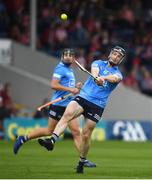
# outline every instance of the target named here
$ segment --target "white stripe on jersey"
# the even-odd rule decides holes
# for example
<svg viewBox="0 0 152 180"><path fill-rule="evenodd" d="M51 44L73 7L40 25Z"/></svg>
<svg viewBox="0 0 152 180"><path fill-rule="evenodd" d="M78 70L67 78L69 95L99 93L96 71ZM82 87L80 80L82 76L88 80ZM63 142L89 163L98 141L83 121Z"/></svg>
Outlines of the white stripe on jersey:
<svg viewBox="0 0 152 180"><path fill-rule="evenodd" d="M54 73L53 76L54 77L58 78L59 80L61 77L61 75L59 74Z"/></svg>

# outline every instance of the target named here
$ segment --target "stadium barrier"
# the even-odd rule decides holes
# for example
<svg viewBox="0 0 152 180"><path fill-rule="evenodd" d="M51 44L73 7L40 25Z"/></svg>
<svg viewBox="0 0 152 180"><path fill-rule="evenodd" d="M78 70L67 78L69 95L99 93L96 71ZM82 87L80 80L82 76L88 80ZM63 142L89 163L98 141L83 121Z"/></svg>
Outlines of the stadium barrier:
<svg viewBox="0 0 152 180"><path fill-rule="evenodd" d="M114 140L135 141L143 141L152 140L152 130L151 132L152 126L152 122L150 121L123 121L125 120L119 121L115 120L111 121L101 120L97 125L93 132L92 136L92 140L104 141L105 140ZM36 128L43 127L47 126L47 119L43 119L23 118L13 118L9 119L5 119L4 122L5 135L5 139L9 140L13 140L19 135L24 135L28 133L30 131L35 129ZM72 137L69 129L67 129L62 137L63 138L68 138ZM80 127L84 126L83 125L83 120L81 120L80 123Z"/></svg>

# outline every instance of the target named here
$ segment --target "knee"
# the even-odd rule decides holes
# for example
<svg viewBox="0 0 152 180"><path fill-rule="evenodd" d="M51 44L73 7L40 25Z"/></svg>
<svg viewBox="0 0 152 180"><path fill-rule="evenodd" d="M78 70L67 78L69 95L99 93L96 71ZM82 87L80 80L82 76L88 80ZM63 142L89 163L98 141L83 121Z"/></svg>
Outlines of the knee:
<svg viewBox="0 0 152 180"><path fill-rule="evenodd" d="M73 119L73 113L71 111L67 111L63 114L62 118L66 121L71 121L69 120Z"/></svg>
<svg viewBox="0 0 152 180"><path fill-rule="evenodd" d="M82 131L82 139L85 141L89 141L90 140L91 132L89 131Z"/></svg>
<svg viewBox="0 0 152 180"><path fill-rule="evenodd" d="M75 138L80 137L80 133L79 129L71 129L71 134L72 132L73 138Z"/></svg>

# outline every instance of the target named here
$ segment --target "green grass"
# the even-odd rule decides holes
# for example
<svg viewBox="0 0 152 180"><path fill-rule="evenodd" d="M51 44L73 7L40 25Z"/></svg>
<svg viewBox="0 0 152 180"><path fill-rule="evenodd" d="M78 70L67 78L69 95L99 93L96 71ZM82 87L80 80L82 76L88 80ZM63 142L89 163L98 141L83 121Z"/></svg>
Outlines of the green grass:
<svg viewBox="0 0 152 180"><path fill-rule="evenodd" d="M24 179L28 178L43 179L88 179L90 178L95 179L110 179L135 178L139 179L144 178L152 178L152 142L135 143L131 142L130 143L124 142L116 142L112 141L106 142L93 142L90 150L88 159L98 164L96 168L85 168L84 174L76 174L74 167L76 166L78 159L78 154L75 149L72 141L61 141L57 143L54 152L48 152L37 144L35 141L29 142L23 145L18 155L14 155L12 151L13 143L8 142L4 141L0 141L0 178L14 178L18 179L20 178Z"/></svg>

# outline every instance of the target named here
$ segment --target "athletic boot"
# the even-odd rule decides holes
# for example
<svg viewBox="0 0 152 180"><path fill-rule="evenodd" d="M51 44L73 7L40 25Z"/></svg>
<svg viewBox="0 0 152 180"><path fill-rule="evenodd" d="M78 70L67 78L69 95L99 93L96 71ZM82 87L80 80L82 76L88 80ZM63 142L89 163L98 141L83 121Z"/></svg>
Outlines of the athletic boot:
<svg viewBox="0 0 152 180"><path fill-rule="evenodd" d="M92 162L90 162L90 161L86 159L84 162L84 167L88 167L91 168L96 167L96 164Z"/></svg>
<svg viewBox="0 0 152 180"><path fill-rule="evenodd" d="M76 168L76 173L83 173L84 167L84 162L79 161L79 162Z"/></svg>
<svg viewBox="0 0 152 180"><path fill-rule="evenodd" d="M19 150L23 143L25 143L27 141L27 137L25 136L19 136L16 140L14 144L14 149L13 147L14 154L17 154Z"/></svg>
<svg viewBox="0 0 152 180"><path fill-rule="evenodd" d="M48 151L52 151L54 147L54 140L53 142L52 138L48 138L46 139L38 139L38 142L41 146L45 147Z"/></svg>

